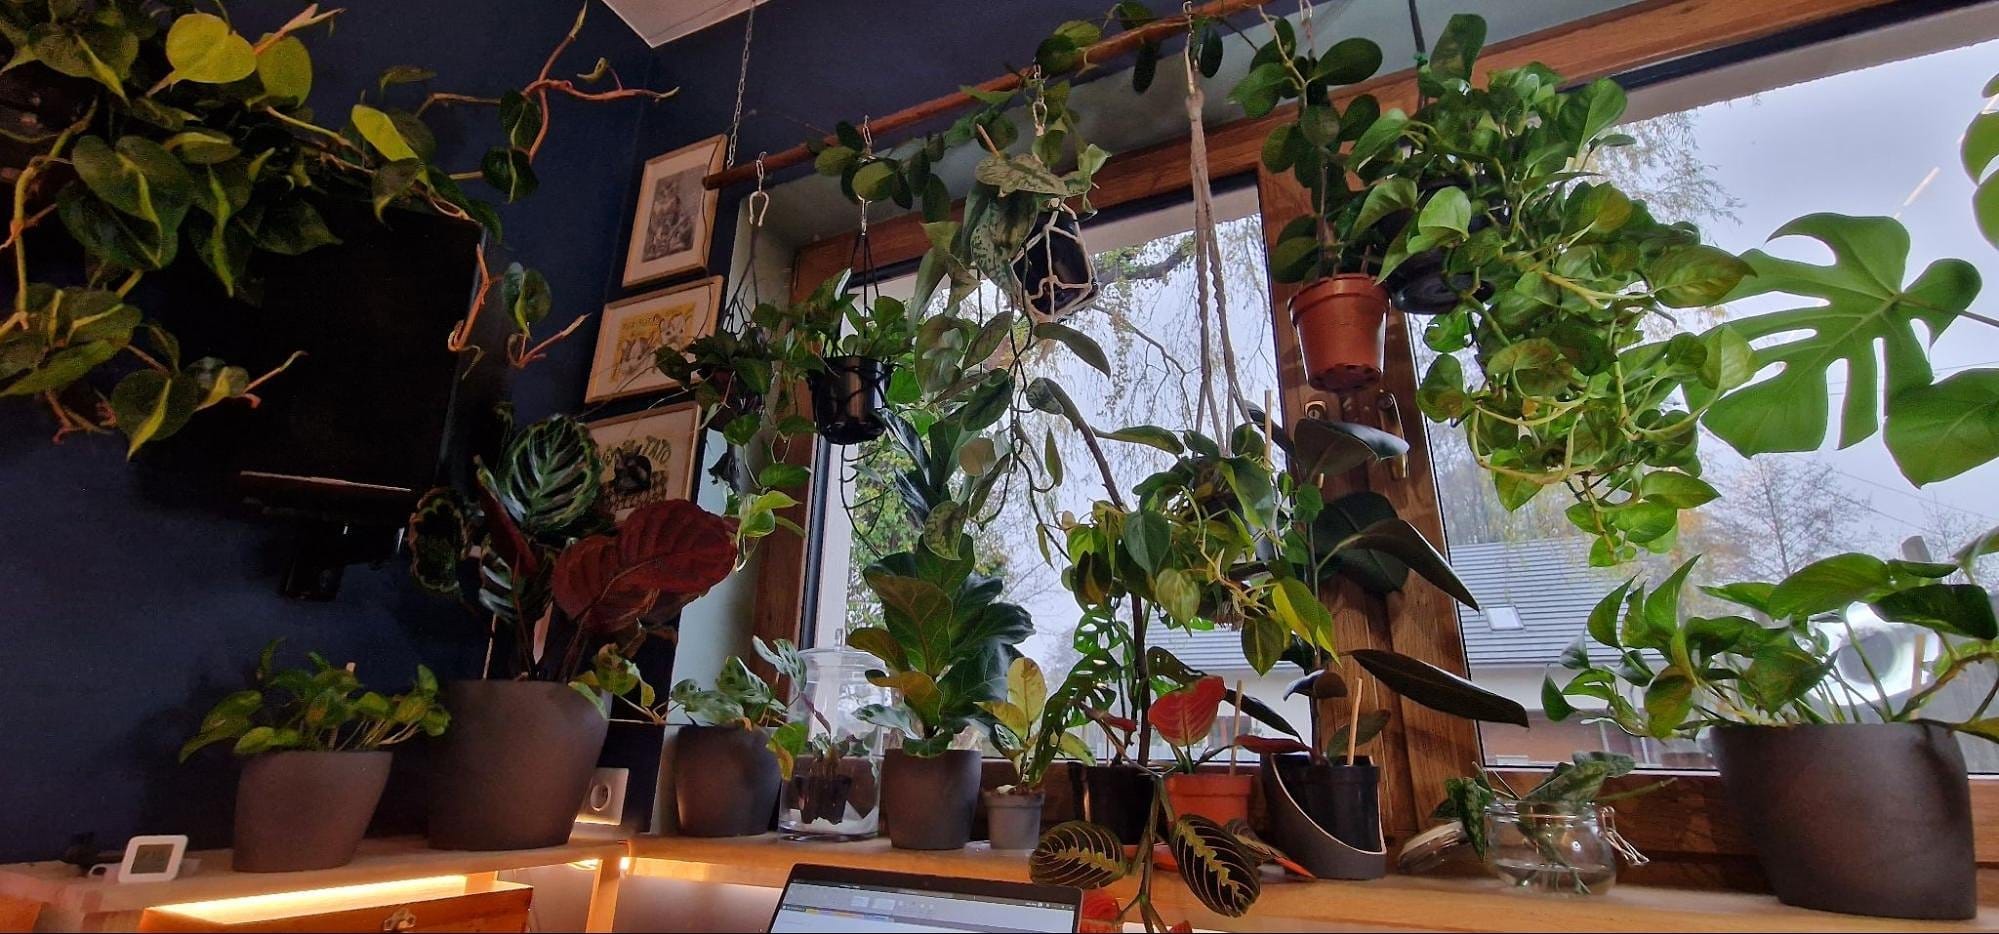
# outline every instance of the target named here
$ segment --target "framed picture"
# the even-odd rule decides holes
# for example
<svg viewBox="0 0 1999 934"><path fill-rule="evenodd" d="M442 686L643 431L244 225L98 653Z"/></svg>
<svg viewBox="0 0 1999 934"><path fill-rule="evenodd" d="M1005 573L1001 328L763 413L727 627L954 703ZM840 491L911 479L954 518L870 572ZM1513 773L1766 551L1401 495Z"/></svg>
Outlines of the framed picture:
<svg viewBox="0 0 1999 934"><path fill-rule="evenodd" d="M637 507L662 500L691 498L701 435L698 404L688 402L589 423L588 428L602 460L602 497L610 504L614 517L620 520Z"/></svg>
<svg viewBox="0 0 1999 934"><path fill-rule="evenodd" d="M622 283L626 287L705 267L717 208L717 192L704 188L702 178L721 170L726 139L720 135L649 160L642 175Z"/></svg>
<svg viewBox="0 0 1999 934"><path fill-rule="evenodd" d="M724 283L719 276L697 282L612 303L603 309L585 397L587 404L676 387L678 383L658 371L654 361L657 351L667 347L682 348L715 329Z"/></svg>

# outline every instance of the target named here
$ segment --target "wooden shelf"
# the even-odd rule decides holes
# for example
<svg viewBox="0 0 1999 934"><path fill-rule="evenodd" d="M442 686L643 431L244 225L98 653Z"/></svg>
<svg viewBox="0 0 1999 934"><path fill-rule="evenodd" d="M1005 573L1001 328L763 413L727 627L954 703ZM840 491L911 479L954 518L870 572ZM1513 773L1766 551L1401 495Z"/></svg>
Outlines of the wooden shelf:
<svg viewBox="0 0 1999 934"><path fill-rule="evenodd" d="M1267 877L1261 898L1245 918L1227 919L1204 910L1174 877L1167 876L1155 882L1154 901L1169 919L1187 918L1198 928L1234 931L1290 931L1352 927L1471 931L1556 930L1579 931L1999 931L1999 913L1985 910L1975 922L1927 923L1848 916L1787 907L1768 896L1622 885L1601 896L1549 896L1508 890L1495 880L1395 876L1372 882L1296 882ZM746 838L641 837L632 841L632 875L772 887L781 886L794 863L816 863L983 879L1022 881L1027 878L1026 853L994 850L978 842L961 851L935 852L896 850L881 839L846 844L790 842L773 834Z"/></svg>
<svg viewBox="0 0 1999 934"><path fill-rule="evenodd" d="M133 912L157 906L455 875L473 875L586 860L611 860L614 866L626 853L626 841L620 836L590 835L580 831L565 845L531 850L493 851L433 850L418 836L364 840L355 861L337 868L286 873L247 873L232 870L229 850L190 851L188 857L202 860L198 873L171 881L122 884L78 876L74 867L53 860L0 866L0 895L45 904L45 911L78 917Z"/></svg>

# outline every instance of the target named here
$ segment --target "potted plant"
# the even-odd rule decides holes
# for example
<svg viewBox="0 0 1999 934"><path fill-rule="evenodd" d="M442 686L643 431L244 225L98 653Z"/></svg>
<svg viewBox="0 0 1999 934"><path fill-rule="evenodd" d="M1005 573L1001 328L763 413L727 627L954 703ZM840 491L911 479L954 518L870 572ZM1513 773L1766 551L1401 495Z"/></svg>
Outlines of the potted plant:
<svg viewBox="0 0 1999 934"><path fill-rule="evenodd" d="M878 294L864 311L845 290L846 274L841 273L820 289L833 288L825 308L833 315L819 360L807 375L813 398L813 417L821 436L834 444L847 445L874 440L887 430L887 390L895 369L911 351L913 341L908 310L900 300ZM842 338L839 334L842 319L852 331Z"/></svg>
<svg viewBox="0 0 1999 934"><path fill-rule="evenodd" d="M1007 670L1005 699L981 703L994 722L990 735L995 748L1015 767L1014 781L983 793L992 848L1031 850L1040 838L1046 772L1058 756L1067 756L1089 765L1095 761L1086 741L1072 730L1088 722L1073 701L1082 686L1073 675L1050 697L1042 671L1031 658L1014 658Z"/></svg>
<svg viewBox="0 0 1999 934"><path fill-rule="evenodd" d="M1209 675L1157 698L1149 708L1149 723L1171 749L1175 760L1162 783L1172 815L1197 814L1222 825L1249 819L1249 803L1255 779L1252 773L1202 772L1200 767L1222 753L1236 748L1235 737L1196 756L1191 747L1206 741L1217 719L1220 704L1228 692L1222 677Z"/></svg>
<svg viewBox="0 0 1999 934"><path fill-rule="evenodd" d="M1708 734L1730 800L1780 901L1804 907L1888 917L1961 920L1977 913L1970 796L1957 734L1993 738L1983 706L1961 723L1928 719L1925 707L1946 684L1999 658L1990 640L1999 635L1990 596L1977 585L1945 582L1959 567L1847 553L1814 562L1776 584L1749 582L1702 588L1708 595L1742 609L1726 616L1693 616L1683 612L1682 591L1695 561L1685 563L1655 589L1631 581L1609 593L1590 615L1586 635L1562 657L1573 676L1543 683L1544 706L1552 720L1583 714L1641 736L1664 738ZM1944 642L1939 661L1913 689L1884 684L1863 652L1860 684L1842 670L1835 656L1841 641L1859 643L1851 616L1860 605L1883 620L1927 628ZM1570 697L1590 699L1591 709L1577 710Z"/></svg>
<svg viewBox="0 0 1999 934"><path fill-rule="evenodd" d="M674 778L680 832L692 836L738 836L758 834L768 830L774 815L780 784L779 763L772 750L770 731L786 723L786 708L767 683L755 675L739 657L731 656L725 663L713 690L700 689L690 680L679 681L671 691L672 703L681 707L695 723L678 731Z"/></svg>
<svg viewBox="0 0 1999 934"><path fill-rule="evenodd" d="M1616 831L1611 802L1649 792L1672 782L1672 778L1608 796L1603 793L1604 782L1634 772L1635 761L1617 752L1576 752L1571 761L1558 764L1539 784L1520 794L1483 768L1471 777L1446 780L1446 797L1432 815L1454 829L1447 844L1429 847L1425 859L1440 860L1448 848L1462 843L1484 862L1489 871L1516 888L1563 894L1604 894L1615 884L1619 855L1636 867L1650 861Z"/></svg>
<svg viewBox="0 0 1999 934"><path fill-rule="evenodd" d="M231 864L238 872L278 872L333 868L352 861L388 779L392 753L386 748L421 735L443 735L452 718L437 702L438 682L427 668L418 665L414 687L404 695L388 696L365 690L351 669L333 666L317 653L308 653L312 668L277 670L274 660L281 640L274 640L262 651L250 688L225 697L203 718L197 734L180 748L181 762L211 743L231 742L234 754L246 760L238 785Z"/></svg>
<svg viewBox="0 0 1999 934"><path fill-rule="evenodd" d="M490 619L487 678L447 683L443 695L457 722L439 747L431 777L430 835L432 846L448 849L516 849L555 845L565 841L605 738L608 699L600 688L572 686L607 643L627 662L648 639L672 631L679 610L731 573L738 554L737 526L682 499L646 504L616 523L599 508L600 472L598 452L581 422L558 416L527 427L510 440L498 464L477 469L477 503L446 487L426 494L409 526L413 578L429 589L476 606Z"/></svg>

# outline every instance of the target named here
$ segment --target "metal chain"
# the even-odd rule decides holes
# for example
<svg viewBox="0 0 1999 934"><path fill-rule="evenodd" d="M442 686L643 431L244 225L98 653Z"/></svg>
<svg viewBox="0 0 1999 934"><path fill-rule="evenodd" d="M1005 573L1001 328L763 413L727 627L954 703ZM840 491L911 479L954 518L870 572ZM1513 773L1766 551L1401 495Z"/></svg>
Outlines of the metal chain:
<svg viewBox="0 0 1999 934"><path fill-rule="evenodd" d="M724 163L732 168L735 162L741 125L753 36L755 15L758 3L752 0L746 16L745 32L739 66L739 74L736 89L731 124Z"/></svg>

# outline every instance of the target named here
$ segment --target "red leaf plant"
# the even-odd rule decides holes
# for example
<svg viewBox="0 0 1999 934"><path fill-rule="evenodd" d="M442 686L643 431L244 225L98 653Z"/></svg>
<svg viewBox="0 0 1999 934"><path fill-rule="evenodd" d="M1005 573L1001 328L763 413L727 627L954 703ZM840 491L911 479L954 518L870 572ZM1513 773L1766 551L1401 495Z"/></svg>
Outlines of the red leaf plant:
<svg viewBox="0 0 1999 934"><path fill-rule="evenodd" d="M1201 678L1192 684L1159 697L1149 707L1149 718L1152 726L1163 739L1178 750L1184 750L1205 738L1214 725L1220 705L1226 694L1225 682L1220 676L1210 675Z"/></svg>
<svg viewBox="0 0 1999 934"><path fill-rule="evenodd" d="M676 609L704 594L732 572L737 554L734 520L707 512L689 500L669 500L638 507L618 527L615 534L591 535L568 547L556 560L552 585L556 604L580 629L603 636L630 629L639 619L664 605Z"/></svg>

